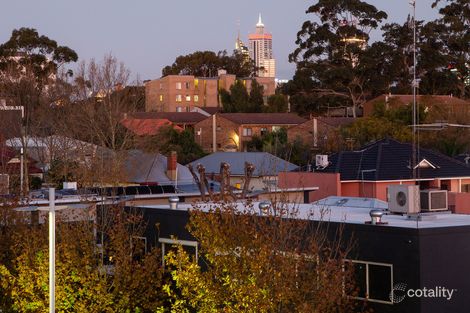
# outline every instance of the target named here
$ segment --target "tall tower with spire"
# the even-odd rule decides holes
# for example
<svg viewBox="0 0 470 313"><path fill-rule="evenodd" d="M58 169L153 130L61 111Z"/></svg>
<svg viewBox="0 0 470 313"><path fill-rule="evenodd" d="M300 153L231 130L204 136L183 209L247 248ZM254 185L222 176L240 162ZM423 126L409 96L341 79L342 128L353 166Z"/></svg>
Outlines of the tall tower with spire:
<svg viewBox="0 0 470 313"><path fill-rule="evenodd" d="M244 60L247 61L249 61L250 60L249 51L248 47L246 46L240 38L240 29L239 20L237 23L238 28L238 32L237 37L235 44L235 50L242 54L244 56Z"/></svg>
<svg viewBox="0 0 470 313"><path fill-rule="evenodd" d="M256 67L260 69L257 72L257 76L262 77L275 77L275 59L273 58L272 47L272 34L265 32L265 27L262 21L261 14L259 14L259 19L256 25L256 29L255 33L249 35L249 54L251 59L254 60Z"/></svg>

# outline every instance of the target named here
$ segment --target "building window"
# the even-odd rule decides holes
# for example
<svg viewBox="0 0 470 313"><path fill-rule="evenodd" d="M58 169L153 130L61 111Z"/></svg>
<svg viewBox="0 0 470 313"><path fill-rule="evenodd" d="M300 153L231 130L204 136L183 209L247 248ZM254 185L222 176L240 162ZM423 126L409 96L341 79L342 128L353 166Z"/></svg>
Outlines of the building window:
<svg viewBox="0 0 470 313"><path fill-rule="evenodd" d="M217 131L221 131L221 126L217 125L216 130Z"/></svg>
<svg viewBox="0 0 470 313"><path fill-rule="evenodd" d="M198 97L199 99L198 95L194 95L193 99L194 97L194 102L198 102Z"/></svg>
<svg viewBox="0 0 470 313"><path fill-rule="evenodd" d="M391 264L353 260L345 260L345 267L352 266L352 271L358 294L353 297L358 299L387 304L394 304L390 299L393 298L393 265Z"/></svg>
<svg viewBox="0 0 470 313"><path fill-rule="evenodd" d="M272 131L275 132L280 130L282 128L279 126L272 126Z"/></svg>
<svg viewBox="0 0 470 313"><path fill-rule="evenodd" d="M198 85L199 81L198 79L194 79L194 88L197 89L198 89Z"/></svg>
<svg viewBox="0 0 470 313"><path fill-rule="evenodd" d="M246 137L251 136L252 136L252 129L250 128L243 128L243 132L242 135Z"/></svg>
<svg viewBox="0 0 470 313"><path fill-rule="evenodd" d="M164 97L162 96L164 95L159 95L159 98L160 102L163 102Z"/></svg>
<svg viewBox="0 0 470 313"><path fill-rule="evenodd" d="M261 136L265 136L263 135L267 134L267 128L266 127L262 127L260 131Z"/></svg>
<svg viewBox="0 0 470 313"><path fill-rule="evenodd" d="M186 89L190 89L190 82L185 82L185 87Z"/></svg>
<svg viewBox="0 0 470 313"><path fill-rule="evenodd" d="M182 102L182 95L176 95L176 102Z"/></svg>
<svg viewBox="0 0 470 313"><path fill-rule="evenodd" d="M147 254L147 238L145 237L137 236L133 236L130 238L131 244L131 253L134 259L140 260L141 259Z"/></svg>
<svg viewBox="0 0 470 313"><path fill-rule="evenodd" d="M176 112L182 112L182 107L181 106L177 106L176 108Z"/></svg>
<svg viewBox="0 0 470 313"><path fill-rule="evenodd" d="M187 102L191 101L191 96L190 95L186 95L185 98Z"/></svg>
<svg viewBox="0 0 470 313"><path fill-rule="evenodd" d="M174 250L180 245L181 245L186 252L194 256L194 261L197 262L198 258L198 245L197 241L180 240L160 237L158 240L161 245L162 257L162 265L165 266L165 257L169 251Z"/></svg>
<svg viewBox="0 0 470 313"><path fill-rule="evenodd" d="M176 82L176 88L177 90L181 90L182 88L182 83L180 82Z"/></svg>
<svg viewBox="0 0 470 313"><path fill-rule="evenodd" d="M163 88L163 83L160 83L159 85L159 89L162 90Z"/></svg>

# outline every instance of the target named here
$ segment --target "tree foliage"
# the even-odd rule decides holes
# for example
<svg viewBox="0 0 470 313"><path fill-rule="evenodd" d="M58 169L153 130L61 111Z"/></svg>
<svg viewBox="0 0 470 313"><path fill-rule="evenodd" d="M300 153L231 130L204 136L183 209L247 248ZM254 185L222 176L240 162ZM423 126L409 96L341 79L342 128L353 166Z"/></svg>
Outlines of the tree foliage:
<svg viewBox="0 0 470 313"><path fill-rule="evenodd" d="M161 153L168 156L172 150L177 152L177 161L182 164L187 164L204 156L205 154L201 146L195 141L193 132L188 129L181 131L176 130L170 126L168 127L162 127L157 135L145 139L141 144L144 150Z"/></svg>
<svg viewBox="0 0 470 313"><path fill-rule="evenodd" d="M13 30L11 37L8 41L0 45L0 70L5 70L9 67L19 68L31 70L36 78L37 85L41 88L49 83L51 76L55 75L60 67L64 64L77 61L78 57L75 51L68 47L58 45L57 42L44 35L40 35L34 28L22 28Z"/></svg>
<svg viewBox="0 0 470 313"><path fill-rule="evenodd" d="M258 113L263 112L264 108L264 90L263 86L258 83L254 78L251 82L251 89L249 93L244 83L240 80L236 80L234 84L230 88L230 93L223 89L221 92L221 98L223 110L226 113Z"/></svg>
<svg viewBox="0 0 470 313"><path fill-rule="evenodd" d="M247 60L245 56L237 51L235 49L232 55L228 55L226 51L220 51L216 53L212 51L199 51L186 55L178 56L172 65L164 67L162 71L162 76L173 75L192 75L202 77L217 77L219 69L225 69L228 74L232 74L238 77L249 77L254 75L255 71L255 66L253 61Z"/></svg>
<svg viewBox="0 0 470 313"><path fill-rule="evenodd" d="M170 252L166 258L176 289L172 289L168 284L165 288L172 299L172 312L354 312L348 297L344 297L343 290L349 291L351 286L348 271L343 271L343 259L347 245L340 244L335 240L326 240L326 234L321 227L312 226L309 220L296 219L296 211L285 204L275 203L260 217L256 208L249 204L243 209L238 209L233 205L225 203L212 205L209 214L198 209L191 211L189 227L189 231L200 243L199 262L190 257L181 247L176 251Z"/></svg>
<svg viewBox="0 0 470 313"><path fill-rule="evenodd" d="M97 230L107 239L97 246L96 225L91 221L84 220L72 223L58 216L56 235L56 312L155 312L163 307L165 298L161 288L164 281L159 250L155 248L148 253L131 238L143 235L143 225L142 216L136 212L127 212L121 207L111 207L105 220L110 223L101 223ZM10 215L3 220L9 232L9 236L2 236L0 267L0 311L5 312L46 312L48 308L48 240L46 224L33 225L24 223L24 213L11 211ZM89 211L76 215L83 217L92 216Z"/></svg>
<svg viewBox="0 0 470 313"><path fill-rule="evenodd" d="M247 150L251 152L267 152L297 165L304 165L308 163L310 155L310 148L297 139L291 142L288 142L287 131L284 127L276 131L269 132L260 137L254 135L251 141L247 143Z"/></svg>
<svg viewBox="0 0 470 313"><path fill-rule="evenodd" d="M370 55L378 54L374 50L380 48L379 46L368 46L369 35L370 31L376 28L388 15L384 12L378 10L373 6L359 0L345 1L320 0L317 4L311 5L307 10L307 14L315 14L319 21L305 21L297 35L297 48L289 57L291 62L296 62L298 71L308 70L317 97L340 97L343 106L352 106L354 109L364 102L369 90L369 84L376 84L371 78L380 77L376 74L377 69ZM369 75L375 71L375 76Z"/></svg>

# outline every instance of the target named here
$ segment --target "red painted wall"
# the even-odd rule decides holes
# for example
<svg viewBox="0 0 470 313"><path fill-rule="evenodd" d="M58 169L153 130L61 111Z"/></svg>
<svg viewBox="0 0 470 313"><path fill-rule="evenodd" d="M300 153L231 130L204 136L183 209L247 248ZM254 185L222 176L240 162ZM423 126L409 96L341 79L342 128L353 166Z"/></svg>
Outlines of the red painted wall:
<svg viewBox="0 0 470 313"><path fill-rule="evenodd" d="M326 173L304 172L279 172L278 186L281 188L295 188L318 187L320 190L309 192L309 202L311 202L325 198L329 196L342 196L341 188L340 175L336 173Z"/></svg>

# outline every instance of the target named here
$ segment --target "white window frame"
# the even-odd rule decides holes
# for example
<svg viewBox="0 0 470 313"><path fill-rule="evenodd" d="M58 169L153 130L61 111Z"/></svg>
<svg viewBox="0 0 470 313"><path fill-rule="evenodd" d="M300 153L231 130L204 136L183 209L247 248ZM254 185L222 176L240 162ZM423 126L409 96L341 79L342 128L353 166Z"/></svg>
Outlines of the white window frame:
<svg viewBox="0 0 470 313"><path fill-rule="evenodd" d="M351 298L355 299L384 304L394 305L392 304L395 304L391 301L377 300L379 299L373 299L369 297L370 292L369 291L369 265L372 265L388 267L390 268L391 282L390 291L391 289L392 296L392 300L393 298L394 275L393 268L393 264L377 262L365 261L360 260L344 259L344 263L349 262L353 264L364 264L366 267L366 297L358 297L346 295Z"/></svg>
<svg viewBox="0 0 470 313"><path fill-rule="evenodd" d="M191 100L191 96L190 95L186 95L185 98L186 102L190 102Z"/></svg>
<svg viewBox="0 0 470 313"><path fill-rule="evenodd" d="M250 137L252 136L253 132L252 128L247 127L243 127L242 132L243 137Z"/></svg>
<svg viewBox="0 0 470 313"><path fill-rule="evenodd" d="M158 240L159 243L161 243L162 259L162 263L163 269L165 266L165 245L178 245L190 247L194 247L195 249L195 257L196 263L198 260L198 242L196 241L182 240L167 238L160 237Z"/></svg>
<svg viewBox="0 0 470 313"><path fill-rule="evenodd" d="M176 95L176 102L182 102L182 96L183 95L180 94Z"/></svg>
<svg viewBox="0 0 470 313"><path fill-rule="evenodd" d="M198 102L199 97L197 96L199 95L195 95L193 96L194 102Z"/></svg>
<svg viewBox="0 0 470 313"><path fill-rule="evenodd" d="M176 90L181 90L182 88L182 83L180 82L176 82L175 86Z"/></svg>
<svg viewBox="0 0 470 313"><path fill-rule="evenodd" d="M133 239L143 240L144 242L145 247L144 252L146 255L147 253L147 238L143 236L132 236L130 237L131 245L131 250L132 252L133 244Z"/></svg>

